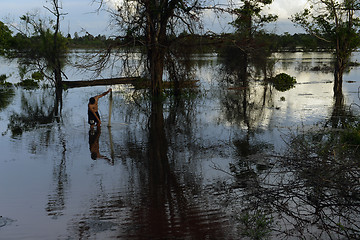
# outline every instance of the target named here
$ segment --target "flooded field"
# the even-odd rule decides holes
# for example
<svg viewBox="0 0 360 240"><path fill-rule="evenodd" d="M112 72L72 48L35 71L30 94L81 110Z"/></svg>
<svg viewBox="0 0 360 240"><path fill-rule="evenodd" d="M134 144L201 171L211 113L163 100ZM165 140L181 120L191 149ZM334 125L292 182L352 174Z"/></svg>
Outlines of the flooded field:
<svg viewBox="0 0 360 240"><path fill-rule="evenodd" d="M195 78L199 80L199 88L188 92L180 97L169 97L164 103L152 102L141 92L124 85L67 89L64 93L60 112L52 89L25 90L21 88L2 90L0 109L0 239L243 239L299 239L353 238L360 229L359 225L360 201L354 197L352 202L347 202L327 208L336 193L322 199L324 204L318 208L313 206L308 185L300 186L301 181L294 178L296 174L292 164L274 157L286 153L289 136L299 131L318 127L332 121L336 112L336 102L333 96L333 74L325 70L331 60L331 55L324 53L285 53L276 55L275 73L284 72L296 78L297 84L290 90L282 92L259 80L251 81L246 89L232 87L224 81L220 63L216 55L198 56ZM355 116L360 112L358 95L360 68L353 68L344 78L344 108ZM87 104L90 97L106 91L109 87L113 88L112 101L108 95L98 100L102 124L101 129L91 131L87 122ZM18 79L16 63L9 63L1 59L0 74L13 75L7 80L15 83ZM82 80L91 78L91 74L79 72L69 66L65 70L71 80ZM360 61L360 55L354 54L353 61ZM357 179L353 185L358 191L359 183ZM111 116L111 127L107 126ZM109 71L104 77L112 76Z"/></svg>

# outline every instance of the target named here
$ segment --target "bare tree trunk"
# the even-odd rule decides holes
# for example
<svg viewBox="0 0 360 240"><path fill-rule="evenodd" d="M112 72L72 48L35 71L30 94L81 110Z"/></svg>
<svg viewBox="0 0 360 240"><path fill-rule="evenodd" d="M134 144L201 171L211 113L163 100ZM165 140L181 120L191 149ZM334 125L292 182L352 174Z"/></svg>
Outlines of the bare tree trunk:
<svg viewBox="0 0 360 240"><path fill-rule="evenodd" d="M57 66L56 66L54 70L55 85L56 89L64 87L62 85L61 67Z"/></svg>
<svg viewBox="0 0 360 240"><path fill-rule="evenodd" d="M341 55L342 51L340 47L340 39L337 40L336 52L336 56L334 74L334 86L333 90L334 92L334 96L338 96L342 95L342 91L343 75L345 69L346 63L346 59L344 59Z"/></svg>
<svg viewBox="0 0 360 240"><path fill-rule="evenodd" d="M164 58L164 54L162 54L163 50L159 49L161 47L156 46L155 48L154 46L152 53L150 57L151 58L150 62L151 80L151 87L153 96L160 96L162 92L163 88L163 80Z"/></svg>
<svg viewBox="0 0 360 240"><path fill-rule="evenodd" d="M61 59L60 50L58 42L58 38L60 27L60 17L65 14L60 13L61 6L59 4L59 0L52 0L52 9L45 7L46 9L56 17L56 24L54 27L54 31L52 53L52 59L50 59L51 63L51 67L53 68L54 80L55 85L56 89L61 88L62 88L62 78L61 63Z"/></svg>
<svg viewBox="0 0 360 240"><path fill-rule="evenodd" d="M147 25L146 29L149 66L151 82L152 93L154 97L158 97L161 95L163 88L163 80L164 62L166 47L166 30L169 17L172 14L161 14L156 10L160 7L158 2L153 0L149 0L146 5L148 9L147 12ZM171 9L166 11L172 11Z"/></svg>
<svg viewBox="0 0 360 240"><path fill-rule="evenodd" d="M56 19L56 23L54 37L54 44L53 48L54 54L54 71L55 85L57 89L62 87L62 86L61 65L59 53L58 44L58 34L60 26L60 17L61 15L59 11L59 5L58 0L53 0L54 7Z"/></svg>
<svg viewBox="0 0 360 240"><path fill-rule="evenodd" d="M148 54L150 73L151 85L151 89L153 96L157 97L161 95L163 88L163 82L164 60L164 56L165 58L164 50L164 46L161 44L163 37L158 35L154 35L157 33L151 32L149 38L148 36L149 41L148 43L149 49Z"/></svg>
<svg viewBox="0 0 360 240"><path fill-rule="evenodd" d="M334 96L338 96L342 95L342 91L343 75L343 70L340 69L342 68L337 66L335 67L334 78L334 86L333 90L334 92Z"/></svg>
<svg viewBox="0 0 360 240"><path fill-rule="evenodd" d="M57 116L61 115L62 111L62 103L63 105L62 93L63 89L61 88L56 88L55 91L55 95L56 95L55 99L54 112L56 118ZM57 120L59 120L58 118Z"/></svg>

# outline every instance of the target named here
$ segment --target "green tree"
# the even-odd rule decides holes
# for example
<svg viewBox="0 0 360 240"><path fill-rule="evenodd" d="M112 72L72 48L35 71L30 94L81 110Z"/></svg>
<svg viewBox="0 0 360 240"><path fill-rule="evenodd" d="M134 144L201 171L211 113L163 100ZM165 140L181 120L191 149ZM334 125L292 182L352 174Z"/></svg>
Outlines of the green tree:
<svg viewBox="0 0 360 240"><path fill-rule="evenodd" d="M256 33L262 30L265 24L270 23L276 21L278 17L276 15L268 14L263 14L262 10L266 6L271 4L274 0L241 0L242 4L241 8L234 9L233 14L235 14L236 18L231 24L235 27L237 33L243 37L245 41L249 41L253 38Z"/></svg>
<svg viewBox="0 0 360 240"><path fill-rule="evenodd" d="M342 95L343 74L350 61L351 53L359 47L360 43L360 19L357 14L359 13L360 7L360 2L357 0L317 0L310 7L305 9L301 12L296 14L292 17L292 21L305 29L306 31L331 44L334 50L335 59L334 72L334 95Z"/></svg>
<svg viewBox="0 0 360 240"><path fill-rule="evenodd" d="M201 5L203 2L196 0L188 0L190 1L178 0L125 0L111 12L114 22L122 34L116 39L123 39L127 45L135 42L144 46L146 53L146 67L150 77L152 93L155 97L161 95L163 90L163 77L165 65L165 59L171 45L176 40L173 36L177 36L186 29L193 33L196 28L196 23L200 23ZM101 0L102 4L106 0Z"/></svg>
<svg viewBox="0 0 360 240"><path fill-rule="evenodd" d="M10 30L4 23L0 21L0 55L4 55L10 48L12 37L12 33Z"/></svg>
<svg viewBox="0 0 360 240"><path fill-rule="evenodd" d="M56 89L62 89L62 76L65 75L62 71L63 64L66 58L67 49L67 38L60 33L60 22L61 16L66 15L61 13L60 14L61 7L59 4L58 0L51 0L51 8L45 7L49 12L55 16L55 20L51 19L43 19L37 15L39 13L27 13L20 18L23 29L18 28L19 32L14 38L14 45L15 53L12 57L18 57L21 64L28 66L32 66L33 69L41 73L55 85Z"/></svg>
<svg viewBox="0 0 360 240"><path fill-rule="evenodd" d="M231 46L226 49L228 57L232 58L235 53L242 69L239 69L240 78L243 82L247 80L249 62L250 62L252 58L254 63L260 63L264 66L266 66L267 57L270 55L270 43L266 39L266 33L263 27L267 24L277 20L277 16L275 15L263 13L263 8L273 2L273 0L241 0L242 4L240 8L234 9L231 13L235 15L236 19L231 23L235 28L235 39L231 42L236 46ZM266 68L264 68L263 72L266 78Z"/></svg>

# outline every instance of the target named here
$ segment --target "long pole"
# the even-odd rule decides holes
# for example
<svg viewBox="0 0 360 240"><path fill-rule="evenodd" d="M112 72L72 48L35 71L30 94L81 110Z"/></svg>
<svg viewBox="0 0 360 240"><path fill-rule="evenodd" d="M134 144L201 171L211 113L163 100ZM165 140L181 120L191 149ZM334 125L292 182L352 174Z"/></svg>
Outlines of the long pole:
<svg viewBox="0 0 360 240"><path fill-rule="evenodd" d="M108 125L106 126L111 127L111 122L112 108L112 91L110 92L109 101L109 116Z"/></svg>
<svg viewBox="0 0 360 240"><path fill-rule="evenodd" d="M110 92L109 101L109 112L108 127L107 125L109 132L110 149L111 153L111 163L113 166L114 162L114 152L112 136L111 127L111 123L112 107L112 91Z"/></svg>

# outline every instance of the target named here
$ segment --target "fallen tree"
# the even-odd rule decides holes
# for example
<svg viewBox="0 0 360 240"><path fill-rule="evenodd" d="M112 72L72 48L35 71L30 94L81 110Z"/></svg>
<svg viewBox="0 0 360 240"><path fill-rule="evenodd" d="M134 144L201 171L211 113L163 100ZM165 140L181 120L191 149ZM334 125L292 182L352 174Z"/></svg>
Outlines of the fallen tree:
<svg viewBox="0 0 360 240"><path fill-rule="evenodd" d="M106 85L125 84L130 84L137 85L135 84L141 82L145 79L138 77L123 77L121 78L117 78L101 79L93 80L73 81L63 81L63 83L64 87L69 88L81 87L96 86Z"/></svg>
<svg viewBox="0 0 360 240"><path fill-rule="evenodd" d="M139 77L124 77L120 78L116 78L102 79L93 80L73 81L63 81L63 84L64 88L76 88L80 87L99 86L109 85L124 84L130 84L134 86L135 88L140 89L150 88L151 86L151 82L143 78ZM179 88L196 88L199 81L197 80L187 80L189 81L184 81L180 83ZM173 82L164 82L164 88L173 88L175 87Z"/></svg>

